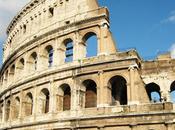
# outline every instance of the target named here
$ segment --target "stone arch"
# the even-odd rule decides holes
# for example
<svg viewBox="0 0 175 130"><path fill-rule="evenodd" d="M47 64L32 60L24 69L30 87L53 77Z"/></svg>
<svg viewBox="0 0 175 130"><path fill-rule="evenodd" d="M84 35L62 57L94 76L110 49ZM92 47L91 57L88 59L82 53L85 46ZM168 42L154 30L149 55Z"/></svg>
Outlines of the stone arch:
<svg viewBox="0 0 175 130"><path fill-rule="evenodd" d="M36 52L35 52L31 53L31 54L28 59L28 68L29 72L32 72L37 70L38 56Z"/></svg>
<svg viewBox="0 0 175 130"><path fill-rule="evenodd" d="M31 92L28 92L25 97L24 108L24 110L25 116L29 116L33 114L33 96Z"/></svg>
<svg viewBox="0 0 175 130"><path fill-rule="evenodd" d="M88 80L83 81L83 83L82 83L85 88L85 108L97 107L97 85L95 81L90 79L86 79Z"/></svg>
<svg viewBox="0 0 175 130"><path fill-rule="evenodd" d="M160 102L161 100L161 96L159 84L158 86L157 84L153 82L146 85L146 90L149 98L151 102Z"/></svg>
<svg viewBox="0 0 175 130"><path fill-rule="evenodd" d="M83 42L86 46L86 57L88 57L97 56L98 50L98 41L97 34L93 32L87 32L83 37Z"/></svg>
<svg viewBox="0 0 175 130"><path fill-rule="evenodd" d="M39 104L38 102L39 108L38 106L40 113L48 113L50 108L49 109L50 99L50 93L48 89L47 88L43 88L40 92L39 99Z"/></svg>
<svg viewBox="0 0 175 130"><path fill-rule="evenodd" d="M24 70L25 62L24 58L20 58L16 65L16 70L19 77L21 77L23 74Z"/></svg>
<svg viewBox="0 0 175 130"><path fill-rule="evenodd" d="M13 64L10 68L9 76L10 82L13 82L14 81L15 73L15 64Z"/></svg>
<svg viewBox="0 0 175 130"><path fill-rule="evenodd" d="M4 79L6 85L8 82L9 71L7 70L6 69Z"/></svg>
<svg viewBox="0 0 175 130"><path fill-rule="evenodd" d="M9 100L7 100L5 110L5 119L7 122L10 118L11 105L11 101Z"/></svg>
<svg viewBox="0 0 175 130"><path fill-rule="evenodd" d="M114 75L116 76L111 77L108 82L109 85L108 85L111 89L111 105L127 105L128 101L127 96L127 82L125 78L123 76L119 75Z"/></svg>
<svg viewBox="0 0 175 130"><path fill-rule="evenodd" d="M73 60L73 46L74 48L73 40L70 38L68 38L64 40L63 43L64 57L64 62L72 62Z"/></svg>
<svg viewBox="0 0 175 130"><path fill-rule="evenodd" d="M58 101L57 102L58 106L58 110L63 110L64 111L72 109L71 108L71 89L69 85L67 84L62 84L58 89Z"/></svg>
<svg viewBox="0 0 175 130"><path fill-rule="evenodd" d="M52 67L53 63L53 60L54 50L52 45L47 45L44 49L43 55L44 59L42 59L45 65L46 63L47 67Z"/></svg>
<svg viewBox="0 0 175 130"><path fill-rule="evenodd" d="M17 96L14 101L13 114L13 118L16 119L19 117L19 113L20 105L20 98Z"/></svg>
<svg viewBox="0 0 175 130"><path fill-rule="evenodd" d="M174 104L175 102L175 82L174 80L171 84L170 88L170 92L171 100Z"/></svg>

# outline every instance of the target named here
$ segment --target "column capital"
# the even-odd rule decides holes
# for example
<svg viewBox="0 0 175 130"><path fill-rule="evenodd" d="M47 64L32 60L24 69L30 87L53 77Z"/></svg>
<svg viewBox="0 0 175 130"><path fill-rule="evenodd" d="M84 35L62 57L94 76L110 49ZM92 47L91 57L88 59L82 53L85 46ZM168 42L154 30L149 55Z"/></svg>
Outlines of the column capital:
<svg viewBox="0 0 175 130"><path fill-rule="evenodd" d="M128 68L128 70L132 70L137 69L139 68L137 64L132 64L134 65L130 65Z"/></svg>

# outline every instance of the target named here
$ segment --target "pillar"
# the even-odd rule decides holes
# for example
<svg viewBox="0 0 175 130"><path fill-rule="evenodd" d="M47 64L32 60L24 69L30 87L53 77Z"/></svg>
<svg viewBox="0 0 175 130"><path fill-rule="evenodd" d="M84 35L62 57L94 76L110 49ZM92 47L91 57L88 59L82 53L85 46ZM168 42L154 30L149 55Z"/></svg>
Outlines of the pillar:
<svg viewBox="0 0 175 130"><path fill-rule="evenodd" d="M100 27L100 35L98 37L98 55L108 55L112 53L115 53L116 51L115 42L114 42L111 34L109 30L109 24L107 22L106 20L105 23L104 21Z"/></svg>
<svg viewBox="0 0 175 130"><path fill-rule="evenodd" d="M20 103L19 114L19 118L20 120L23 116L23 102L24 98L23 91L22 89L20 92Z"/></svg>
<svg viewBox="0 0 175 130"><path fill-rule="evenodd" d="M5 120L6 116L5 118L6 112L6 101L4 97L3 102L3 107L2 120L2 124L4 124Z"/></svg>
<svg viewBox="0 0 175 130"><path fill-rule="evenodd" d="M49 112L54 114L54 112L55 114L57 110L56 107L57 103L56 105L56 94L57 90L56 89L58 88L55 88L55 85L53 80L50 80L50 89L49 87L50 93L50 101L49 108Z"/></svg>
<svg viewBox="0 0 175 130"><path fill-rule="evenodd" d="M59 50L58 47L59 41L57 37L54 41L56 43L52 45L54 45L53 50L54 48L53 57L53 66L57 66L61 64L60 63L59 59L61 58L59 54Z"/></svg>
<svg viewBox="0 0 175 130"><path fill-rule="evenodd" d="M137 66L136 65L132 65L127 69L129 70L130 84L129 83L127 90L128 88L129 95L127 95L131 97L128 97L128 104L130 105L134 104L138 104L139 103L138 98L138 83L136 82L138 77L137 76Z"/></svg>
<svg viewBox="0 0 175 130"><path fill-rule="evenodd" d="M33 93L34 91L33 96L33 107L32 114L34 117L35 120L38 112L37 110L38 106L37 100L38 102L38 97L37 93L38 95L37 90L37 86L34 86L33 89Z"/></svg>
<svg viewBox="0 0 175 130"><path fill-rule="evenodd" d="M104 72L102 71L100 71L98 72L99 80L98 79L99 83L97 86L99 87L99 94L97 93L99 96L98 95L99 99L99 105L98 103L97 107L102 107L109 106L108 95L108 86L105 86L104 83Z"/></svg>
<svg viewBox="0 0 175 130"><path fill-rule="evenodd" d="M78 33L80 32L76 32L75 35L74 48L73 52L74 56L73 54L74 58L72 59L77 60L81 60L81 59L86 57L86 46L84 42L83 41L82 36Z"/></svg>

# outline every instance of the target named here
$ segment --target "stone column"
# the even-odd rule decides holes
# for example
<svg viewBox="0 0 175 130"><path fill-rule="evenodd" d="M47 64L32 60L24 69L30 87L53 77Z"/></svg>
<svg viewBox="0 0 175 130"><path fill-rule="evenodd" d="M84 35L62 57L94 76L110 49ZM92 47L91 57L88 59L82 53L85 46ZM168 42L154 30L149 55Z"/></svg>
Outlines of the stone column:
<svg viewBox="0 0 175 130"><path fill-rule="evenodd" d="M6 101L4 97L3 102L3 107L2 120L2 124L4 124L5 120L6 116L5 118L6 114Z"/></svg>
<svg viewBox="0 0 175 130"><path fill-rule="evenodd" d="M55 42L54 48L53 46L54 50L53 55L53 66L58 66L60 64L59 59L61 58L59 54L58 43L59 45L59 40L57 39L56 38L54 42Z"/></svg>
<svg viewBox="0 0 175 130"><path fill-rule="evenodd" d="M32 115L34 116L34 120L35 120L38 112L37 107L38 109L38 102L37 104L38 99L37 86L34 86L33 89L33 93L34 91L33 96L33 104Z"/></svg>
<svg viewBox="0 0 175 130"><path fill-rule="evenodd" d="M115 53L116 51L115 43L114 43L113 39L109 30L109 24L107 22L103 22L101 26L100 27L100 35L98 37L98 55L107 55L111 53Z"/></svg>
<svg viewBox="0 0 175 130"><path fill-rule="evenodd" d="M109 106L108 95L108 86L105 86L104 83L104 72L103 71L99 71L98 73L99 79L99 87L98 85L99 89L99 103L97 107L102 107Z"/></svg>
<svg viewBox="0 0 175 130"><path fill-rule="evenodd" d="M49 111L51 113L56 113L56 94L55 85L53 80L50 80L50 98Z"/></svg>
<svg viewBox="0 0 175 130"><path fill-rule="evenodd" d="M24 98L23 91L22 89L20 92L20 100L19 113L19 118L20 120L23 116L23 102Z"/></svg>
<svg viewBox="0 0 175 130"><path fill-rule="evenodd" d="M137 78L138 78L136 74L137 70L137 65L132 65L127 69L129 70L130 84L127 89L128 89L128 90L130 93L130 97L127 99L129 99L128 102L129 105L136 104L138 104L139 100L138 102L138 85L136 84Z"/></svg>
<svg viewBox="0 0 175 130"><path fill-rule="evenodd" d="M81 59L86 57L86 46L84 42L82 40L82 36L78 33L80 32L76 32L75 37L75 42L74 40L75 44L74 42L74 48L73 52L74 60L81 60Z"/></svg>
<svg viewBox="0 0 175 130"><path fill-rule="evenodd" d="M48 67L48 59L44 54L44 49L40 47L42 46L38 46L38 56L37 69L39 71L43 70ZM46 62L46 60L47 60L47 61Z"/></svg>

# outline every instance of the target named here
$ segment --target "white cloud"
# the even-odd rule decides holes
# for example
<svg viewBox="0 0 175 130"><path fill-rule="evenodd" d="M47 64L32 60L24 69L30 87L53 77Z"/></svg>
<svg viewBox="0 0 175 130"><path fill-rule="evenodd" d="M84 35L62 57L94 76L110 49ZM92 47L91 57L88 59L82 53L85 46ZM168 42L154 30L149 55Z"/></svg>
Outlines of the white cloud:
<svg viewBox="0 0 175 130"><path fill-rule="evenodd" d="M0 0L0 40L4 40L6 36L6 29L8 25L13 18L16 14L24 5L30 1L31 0Z"/></svg>
<svg viewBox="0 0 175 130"><path fill-rule="evenodd" d="M175 10L173 10L172 12L171 10L169 17L161 21L162 25L164 23L175 23Z"/></svg>
<svg viewBox="0 0 175 130"><path fill-rule="evenodd" d="M173 44L172 45L170 49L171 55L171 56L174 60L175 58L175 43Z"/></svg>

